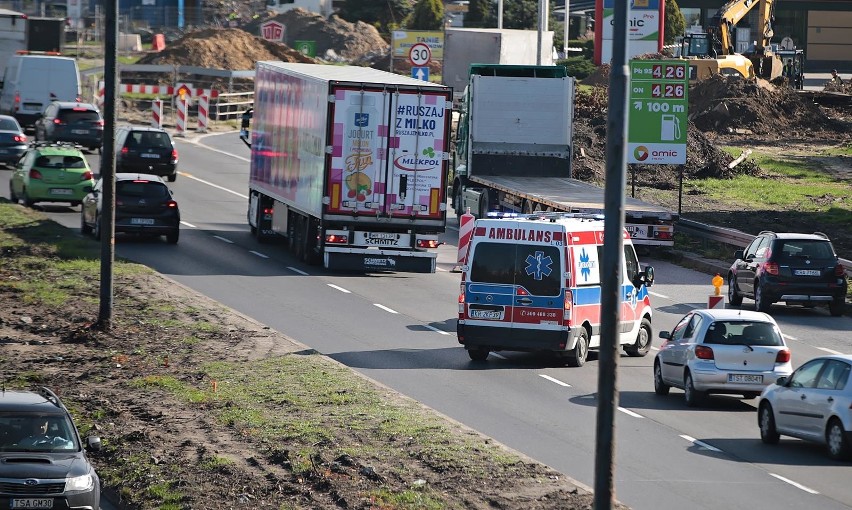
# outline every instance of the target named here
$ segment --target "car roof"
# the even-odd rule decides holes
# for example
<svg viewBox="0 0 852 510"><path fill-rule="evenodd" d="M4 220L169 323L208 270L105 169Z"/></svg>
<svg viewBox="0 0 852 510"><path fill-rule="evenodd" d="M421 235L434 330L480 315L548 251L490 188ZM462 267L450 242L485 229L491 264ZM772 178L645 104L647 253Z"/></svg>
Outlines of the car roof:
<svg viewBox="0 0 852 510"><path fill-rule="evenodd" d="M819 356L813 359L829 359L840 360L845 361L852 364L852 354L831 354Z"/></svg>
<svg viewBox="0 0 852 510"><path fill-rule="evenodd" d="M703 315L713 320L732 321L755 321L775 323L774 319L769 315L765 313L750 310L730 309L699 309L694 311Z"/></svg>
<svg viewBox="0 0 852 510"><path fill-rule="evenodd" d="M97 107L90 103L77 102L69 101L54 101L53 104L55 104L62 108L87 108L92 110L99 111Z"/></svg>
<svg viewBox="0 0 852 510"><path fill-rule="evenodd" d="M0 391L0 412L19 412L52 414L65 415L65 410L61 406L41 394L37 392L25 390L8 390L4 389Z"/></svg>
<svg viewBox="0 0 852 510"><path fill-rule="evenodd" d="M165 181L159 176L153 174L139 173L118 173L115 175L116 181L139 180L145 180L159 182L165 184Z"/></svg>
<svg viewBox="0 0 852 510"><path fill-rule="evenodd" d="M164 129L154 127L150 126L124 125L126 126L120 126L120 128L135 131L159 132L168 134L168 132Z"/></svg>
<svg viewBox="0 0 852 510"><path fill-rule="evenodd" d="M52 145L38 146L33 149L40 155L65 155L63 156L72 155L79 156L85 158L81 150L73 146L65 145Z"/></svg>
<svg viewBox="0 0 852 510"><path fill-rule="evenodd" d="M784 232L779 233L773 233L777 239L803 239L810 240L829 241L829 239L824 235L813 233L802 233Z"/></svg>

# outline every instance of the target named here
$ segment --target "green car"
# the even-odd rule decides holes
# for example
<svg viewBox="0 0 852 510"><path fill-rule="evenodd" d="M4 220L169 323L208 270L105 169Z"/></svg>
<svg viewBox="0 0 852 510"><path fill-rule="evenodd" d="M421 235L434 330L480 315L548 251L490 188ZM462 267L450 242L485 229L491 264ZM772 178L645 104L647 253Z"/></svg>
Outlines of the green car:
<svg viewBox="0 0 852 510"><path fill-rule="evenodd" d="M34 144L19 160L10 178L10 199L16 203L22 200L28 207L38 202L68 202L73 206L79 205L86 194L85 188L94 186L93 174L82 152L72 145L62 144Z"/></svg>

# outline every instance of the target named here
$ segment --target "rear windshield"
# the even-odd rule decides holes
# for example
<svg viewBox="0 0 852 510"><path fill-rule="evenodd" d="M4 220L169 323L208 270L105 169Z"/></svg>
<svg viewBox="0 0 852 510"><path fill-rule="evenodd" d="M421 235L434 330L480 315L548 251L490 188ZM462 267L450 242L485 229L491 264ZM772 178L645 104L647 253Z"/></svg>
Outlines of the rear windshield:
<svg viewBox="0 0 852 510"><path fill-rule="evenodd" d="M470 282L507 284L521 286L532 295L541 296L558 296L561 292L561 269L559 249L551 246L481 242L476 244L472 260Z"/></svg>
<svg viewBox="0 0 852 510"><path fill-rule="evenodd" d="M163 199L168 198L168 191L166 186L161 183L139 180L141 181L118 181L116 184L116 194L127 197L134 197L150 199Z"/></svg>
<svg viewBox="0 0 852 510"><path fill-rule="evenodd" d="M126 144L128 148L136 147L155 148L171 148L172 146L171 141L167 133L157 132L137 131L129 134Z"/></svg>
<svg viewBox="0 0 852 510"><path fill-rule="evenodd" d="M83 122L95 122L100 120L100 116L97 111L89 110L82 111L76 110L60 110L58 117L68 123Z"/></svg>
<svg viewBox="0 0 852 510"><path fill-rule="evenodd" d="M8 118L0 119L0 130L9 131L20 131L20 127L16 121L12 119Z"/></svg>
<svg viewBox="0 0 852 510"><path fill-rule="evenodd" d="M707 331L704 343L709 344L732 345L763 346L783 346L784 343L779 331L773 324L764 322L736 321L714 321Z"/></svg>
<svg viewBox="0 0 852 510"><path fill-rule="evenodd" d="M83 157L77 156L47 155L40 155L35 162L35 166L43 168L86 168L86 163Z"/></svg>
<svg viewBox="0 0 852 510"><path fill-rule="evenodd" d="M835 256L832 247L828 241L816 240L794 240L779 240L776 244L776 250L779 250L779 260L812 259L833 259Z"/></svg>

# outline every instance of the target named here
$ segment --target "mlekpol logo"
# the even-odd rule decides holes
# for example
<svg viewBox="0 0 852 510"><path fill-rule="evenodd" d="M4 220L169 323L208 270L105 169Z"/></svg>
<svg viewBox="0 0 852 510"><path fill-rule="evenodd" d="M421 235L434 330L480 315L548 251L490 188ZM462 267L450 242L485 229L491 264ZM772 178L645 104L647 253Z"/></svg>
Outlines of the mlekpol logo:
<svg viewBox="0 0 852 510"><path fill-rule="evenodd" d="M369 126L369 113L355 113L354 119L354 123L355 127L365 127Z"/></svg>
<svg viewBox="0 0 852 510"><path fill-rule="evenodd" d="M429 170L440 167L441 162L433 148L430 147L423 150L420 158L410 154L402 155L394 160L394 165L401 170L413 172Z"/></svg>
<svg viewBox="0 0 852 510"><path fill-rule="evenodd" d="M540 251L536 251L533 255L528 255L525 261L526 261L527 265L525 269L527 275L532 275L535 280L541 280L545 277L551 275L553 261L550 256L544 256L544 252Z"/></svg>
<svg viewBox="0 0 852 510"><path fill-rule="evenodd" d="M634 158L639 161L645 161L649 156L650 150L645 146L641 145L634 148Z"/></svg>

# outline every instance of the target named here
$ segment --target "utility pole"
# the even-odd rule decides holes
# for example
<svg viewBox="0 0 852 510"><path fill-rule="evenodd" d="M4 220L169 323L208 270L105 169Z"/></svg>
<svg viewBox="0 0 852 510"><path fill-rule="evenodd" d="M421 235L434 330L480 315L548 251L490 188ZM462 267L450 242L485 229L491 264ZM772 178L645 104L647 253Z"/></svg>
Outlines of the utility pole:
<svg viewBox="0 0 852 510"><path fill-rule="evenodd" d="M614 22L613 53L609 85L609 99L607 123L604 241L604 251L602 259L601 342L599 357L598 397L595 460L594 510L611 510L615 501L614 473L615 445L615 415L618 404L617 367L621 349L619 339L621 319L620 306L624 242L623 241L625 192L626 182L627 102L628 68L626 59L627 51L627 20L630 0L615 0L614 5Z"/></svg>
<svg viewBox="0 0 852 510"><path fill-rule="evenodd" d="M103 145L101 153L100 177L102 181L102 210L98 226L101 244L100 293L99 317L96 326L102 330L107 331L111 328L113 305L113 273L115 241L114 225L115 221L115 149L116 105L118 81L117 70L118 0L106 0L105 7L104 103L104 122Z"/></svg>

